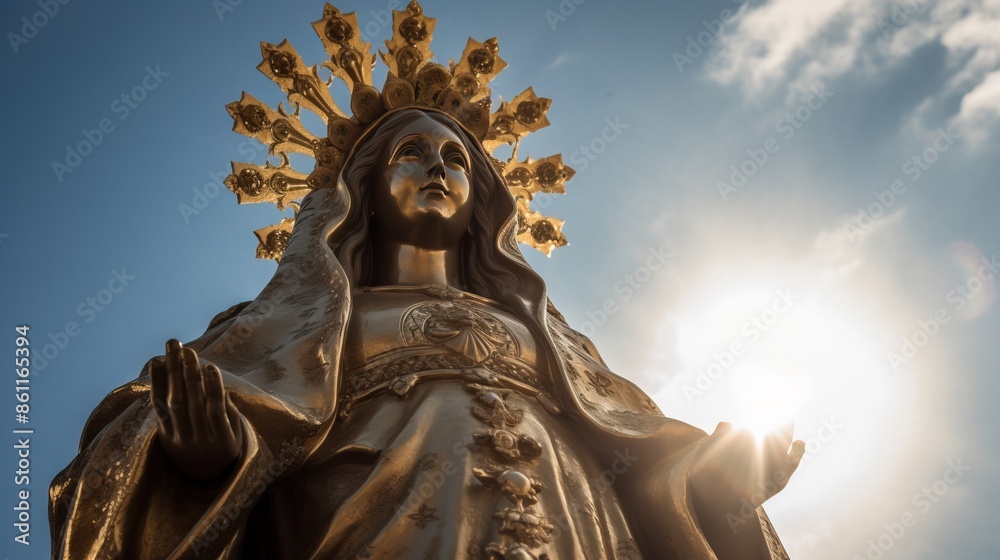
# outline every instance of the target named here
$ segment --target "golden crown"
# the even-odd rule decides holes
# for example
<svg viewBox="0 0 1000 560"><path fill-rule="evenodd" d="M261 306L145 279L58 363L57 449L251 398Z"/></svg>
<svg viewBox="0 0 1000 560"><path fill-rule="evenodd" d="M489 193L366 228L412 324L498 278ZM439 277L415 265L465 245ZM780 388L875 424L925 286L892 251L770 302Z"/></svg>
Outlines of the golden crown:
<svg viewBox="0 0 1000 560"><path fill-rule="evenodd" d="M355 13L344 13L326 3L322 18L312 24L331 59L321 65L333 74L325 81L319 76L320 65L306 67L295 49L284 39L279 45L261 42L262 61L257 68L282 88L295 111L288 113L279 102L277 112L245 92L226 108L234 120L233 130L267 144L269 154L280 157L279 165L232 162L232 173L224 182L237 196L239 204L274 202L280 211L290 207L297 213L300 199L312 189L334 186L348 154L367 128L387 111L405 107L432 107L450 115L474 135L491 155L502 145L514 145L508 161L493 160L518 204L518 241L550 255L553 248L567 244L562 231L563 221L530 210L531 199L539 192L562 194L575 171L562 163L561 155L517 161L517 152L521 138L549 124L546 114L552 100L538 97L530 87L509 102L501 102L498 111L491 113L490 81L508 65L499 57L496 37L480 43L470 37L459 62L449 61L449 69L435 62L429 46L436 21L424 15L421 6L414 0L402 11L393 11L393 34L381 56L389 71L381 92L372 85L372 71L377 61L369 43L363 42ZM257 257L279 260L289 239L295 218L285 218L279 223L254 231L258 239ZM351 117L337 106L329 90L334 77L341 79L351 92ZM302 106L318 115L327 126L327 137L316 136L307 129L299 117ZM310 175L293 170L287 155L292 152L312 156L317 164Z"/></svg>

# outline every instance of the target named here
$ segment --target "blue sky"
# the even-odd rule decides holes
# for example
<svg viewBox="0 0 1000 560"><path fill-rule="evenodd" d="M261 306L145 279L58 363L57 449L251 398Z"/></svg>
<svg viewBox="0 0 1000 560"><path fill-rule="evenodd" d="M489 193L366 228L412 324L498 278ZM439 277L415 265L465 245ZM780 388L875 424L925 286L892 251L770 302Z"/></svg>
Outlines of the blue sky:
<svg viewBox="0 0 1000 560"><path fill-rule="evenodd" d="M425 13L439 19L432 48L442 62L460 55L467 38L499 37L501 55L510 65L493 83L494 96L510 99L529 86L552 101L550 127L525 140L520 154L542 157L561 152L577 172L565 195L542 201L544 213L565 219L570 245L546 257L525 250L570 323L590 335L613 369L648 390L666 414L710 430L721 420L757 428L791 420L809 450L799 473L767 509L793 558L989 558L1000 545L995 528L999 483L996 283L991 266L1000 256L1000 142L1000 3L995 0L894 0L642 2L548 0L495 3L427 1ZM108 391L133 378L167 338L195 339L217 311L254 297L275 269L273 263L255 260L253 230L280 219L274 207L239 207L221 184L232 160L262 163L265 151L233 132L224 106L246 91L276 107L281 90L254 69L260 60L259 41L289 39L309 62L326 58L309 23L321 17L322 2L68 2L50 17L36 0L3 3L8 42L3 51L7 202L0 210L0 258L6 271L2 299L8 352L14 353L15 325L29 324L33 348L54 344L31 378L31 546L15 545L7 522L0 550L13 558L48 558L45 494L50 479L72 459L85 417ZM374 45L389 37L387 2L337 2L342 11L355 11ZM8 373L7 415L0 419L14 429L14 374ZM0 470L16 471L12 435L7 435ZM1 504L13 505L15 485L6 473Z"/></svg>

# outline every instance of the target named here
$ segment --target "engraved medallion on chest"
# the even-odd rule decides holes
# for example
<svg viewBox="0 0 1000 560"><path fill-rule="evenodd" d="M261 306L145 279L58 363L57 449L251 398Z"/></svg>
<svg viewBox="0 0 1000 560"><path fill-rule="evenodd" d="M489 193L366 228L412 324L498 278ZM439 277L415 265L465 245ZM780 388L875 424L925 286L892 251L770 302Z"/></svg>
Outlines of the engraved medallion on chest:
<svg viewBox="0 0 1000 560"><path fill-rule="evenodd" d="M408 346L419 345L437 345L463 356L478 364L495 355L510 357L519 357L520 348L516 338L508 327L494 316L467 303L455 301L431 301L417 304L406 309L400 321L400 332L403 340Z"/></svg>

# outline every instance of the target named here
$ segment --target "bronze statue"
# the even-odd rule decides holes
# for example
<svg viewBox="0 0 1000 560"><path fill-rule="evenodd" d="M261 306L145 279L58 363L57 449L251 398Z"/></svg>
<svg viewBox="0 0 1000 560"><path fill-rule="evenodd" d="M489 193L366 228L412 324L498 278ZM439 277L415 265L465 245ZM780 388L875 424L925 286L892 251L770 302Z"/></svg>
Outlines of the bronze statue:
<svg viewBox="0 0 1000 560"><path fill-rule="evenodd" d="M55 558L372 559L460 558L479 559L787 559L759 503L782 488L803 454L802 444L781 433L759 446L750 435L721 426L713 435L665 417L640 389L609 371L590 341L570 327L548 300L544 283L523 259L515 241L529 237L545 251L564 243L558 221L530 213L531 193L548 188L556 193L573 173L557 159L497 162L483 146L514 140L543 124L547 101L528 95L490 115L484 78L502 69L494 40L473 44L451 71L429 61L430 20L414 2L396 17L388 55L390 77L381 94L370 85L369 47L358 39L356 19L328 5L316 27L333 59L332 70L354 87L350 120L323 94L289 45L264 45L263 71L289 90L289 99L327 114L329 135L309 140L284 111L272 112L248 96L230 107L238 130L265 139L275 153L310 145L318 167L306 179L285 167L235 165L228 184L247 201L271 200L297 209L295 220L260 232L260 255L280 259L275 275L257 298L218 314L202 337L185 345L171 339L164 355L149 360L139 378L113 391L94 411L83 432L80 455L52 483L50 514ZM299 205L285 199L291 192L307 192Z"/></svg>

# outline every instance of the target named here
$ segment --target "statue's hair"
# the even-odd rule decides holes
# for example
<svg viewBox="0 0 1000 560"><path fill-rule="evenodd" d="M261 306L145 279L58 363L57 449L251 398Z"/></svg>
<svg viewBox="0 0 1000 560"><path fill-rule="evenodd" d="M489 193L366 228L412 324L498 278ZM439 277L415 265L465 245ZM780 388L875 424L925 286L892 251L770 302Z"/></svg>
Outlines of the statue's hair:
<svg viewBox="0 0 1000 560"><path fill-rule="evenodd" d="M478 141L446 114L415 109L396 112L386 117L362 140L346 163L342 175L351 199L350 211L340 229L343 233L333 240L333 250L354 286L369 286L372 278L372 246L370 233L372 208L372 194L380 164L389 156L389 143L395 133L403 127L425 116L442 124L457 135L463 142L471 160L471 173L470 182L474 191L473 201L472 234L466 234L461 241L462 273L468 291L500 302L507 293L518 290L519 279L504 263L510 260L500 253L498 242L503 222L510 218L514 210L514 203L506 186L495 171Z"/></svg>

